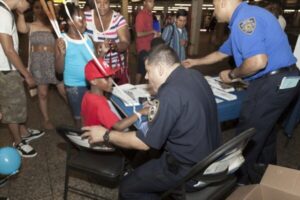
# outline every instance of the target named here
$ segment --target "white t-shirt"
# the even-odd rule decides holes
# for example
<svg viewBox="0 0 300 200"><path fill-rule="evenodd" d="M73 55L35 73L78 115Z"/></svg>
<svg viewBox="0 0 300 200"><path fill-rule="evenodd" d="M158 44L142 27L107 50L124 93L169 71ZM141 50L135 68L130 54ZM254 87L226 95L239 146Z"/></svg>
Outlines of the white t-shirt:
<svg viewBox="0 0 300 200"><path fill-rule="evenodd" d="M279 15L278 20L279 23L282 29L285 30L286 25L286 21L282 15Z"/></svg>
<svg viewBox="0 0 300 200"><path fill-rule="evenodd" d="M300 35L299 33L298 37L294 51L294 55L297 59L297 63L296 64L299 69L300 69Z"/></svg>
<svg viewBox="0 0 300 200"><path fill-rule="evenodd" d="M13 21L15 20L12 15L12 13L7 10L10 10L6 3L0 0L0 2L4 4L7 8L8 9L6 9L1 6L0 7L0 33L2 33L7 34L12 36L14 49L18 52L18 49L19 43L16 25L17 24ZM1 43L0 46L0 71L4 71L15 70L15 67L8 61L7 57L4 52Z"/></svg>

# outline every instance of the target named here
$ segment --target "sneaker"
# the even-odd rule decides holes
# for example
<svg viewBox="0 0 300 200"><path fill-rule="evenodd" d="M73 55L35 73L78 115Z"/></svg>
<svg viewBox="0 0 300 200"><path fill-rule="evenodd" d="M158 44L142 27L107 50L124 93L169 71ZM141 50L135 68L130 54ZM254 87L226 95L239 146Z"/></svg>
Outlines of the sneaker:
<svg viewBox="0 0 300 200"><path fill-rule="evenodd" d="M14 147L18 150L18 151L21 156L24 157L33 157L37 155L37 152L28 144L27 144L25 140L22 140L19 144Z"/></svg>
<svg viewBox="0 0 300 200"><path fill-rule="evenodd" d="M27 142L31 141L32 140L36 139L44 135L46 133L43 131L33 129L27 128L27 130L29 134L28 136L25 136L21 138Z"/></svg>

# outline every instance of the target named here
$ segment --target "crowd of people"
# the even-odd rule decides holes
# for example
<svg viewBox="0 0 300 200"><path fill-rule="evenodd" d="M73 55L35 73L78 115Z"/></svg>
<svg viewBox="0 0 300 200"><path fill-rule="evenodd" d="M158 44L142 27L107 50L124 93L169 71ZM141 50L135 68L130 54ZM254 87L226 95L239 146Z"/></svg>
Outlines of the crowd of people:
<svg viewBox="0 0 300 200"><path fill-rule="evenodd" d="M237 134L251 127L257 131L245 153L246 161L237 175L240 184L257 183L261 177L253 169L258 165L276 164L276 135L274 128L279 117L299 92L299 79L291 78L299 75L299 71L295 65L296 60L293 54L283 27L279 25L281 13L273 14L262 8L250 5L240 0L213 0L216 21L229 23L230 36L218 50L202 58L196 59L187 59L188 33L186 27L188 12L179 9L173 22L161 29L152 13L155 0L143 0L143 9L139 11L135 19L137 62L136 84L143 82L143 77L147 80L154 99L144 108L121 120L118 115L112 111L105 95L111 92L113 84L129 83L127 58L130 41L128 24L121 14L111 9L109 0L94 0L84 12L73 3L61 8L59 18L63 23L63 36L55 39L52 26L39 1L35 1L31 4L34 15L34 22L27 23L23 14L31 5L25 0L0 0L0 100L2 123L7 124L13 140L13 145L19 152L22 157L33 157L38 154L28 142L44 135L45 131L31 129L26 127L27 111L25 90L23 79L29 88L37 87L40 108L43 118L43 129L54 129L47 107L47 101L49 85L54 84L62 97L71 109L76 126L84 130L83 138L87 138L91 144L102 142L107 145L146 151L150 149L161 150L162 154L156 159L151 159L124 177L119 188L120 199L159 199L159 194L173 187L177 181L186 175L192 166L204 158L221 144L219 123L215 98L207 82L199 71L188 68L195 66L212 64L232 56L237 67L231 70L225 70L220 73L221 80L229 84L240 77L250 82L241 110ZM23 63L19 55L18 31L29 35L29 58L28 69ZM143 115L148 115L148 130L124 131ZM191 180L186 186L185 191L195 190L194 184ZM16 11L16 21L12 11Z"/></svg>

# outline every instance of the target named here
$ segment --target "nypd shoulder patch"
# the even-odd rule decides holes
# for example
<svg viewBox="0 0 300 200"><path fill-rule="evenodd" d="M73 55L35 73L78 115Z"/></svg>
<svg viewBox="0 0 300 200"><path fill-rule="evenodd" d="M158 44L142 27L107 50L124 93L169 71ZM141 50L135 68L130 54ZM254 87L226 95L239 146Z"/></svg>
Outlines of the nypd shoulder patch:
<svg viewBox="0 0 300 200"><path fill-rule="evenodd" d="M148 121L151 122L154 120L157 113L158 112L160 103L159 100L156 99L152 101L151 104L149 111L148 117Z"/></svg>
<svg viewBox="0 0 300 200"><path fill-rule="evenodd" d="M256 21L254 17L253 17L246 19L239 23L239 27L241 31L249 35L251 35L254 31L256 27Z"/></svg>

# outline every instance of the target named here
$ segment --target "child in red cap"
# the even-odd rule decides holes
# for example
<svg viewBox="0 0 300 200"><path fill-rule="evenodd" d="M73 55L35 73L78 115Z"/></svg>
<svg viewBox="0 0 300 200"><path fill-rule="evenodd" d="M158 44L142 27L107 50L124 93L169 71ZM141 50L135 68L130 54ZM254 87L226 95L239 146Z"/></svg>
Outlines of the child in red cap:
<svg viewBox="0 0 300 200"><path fill-rule="evenodd" d="M104 95L105 92L112 93L112 80L111 76L119 69L113 69L102 59L104 58L99 58L98 61L103 66L104 72L101 71L97 65L94 60L89 61L85 68L85 76L91 87L90 91L86 92L83 98L81 108L82 123L84 126L101 125L108 129L123 130L127 128L132 125L135 121L139 119L139 114L143 115L148 115L148 108L144 108L138 111L138 114L134 114L124 119L120 120L118 116L111 110L106 97Z"/></svg>

